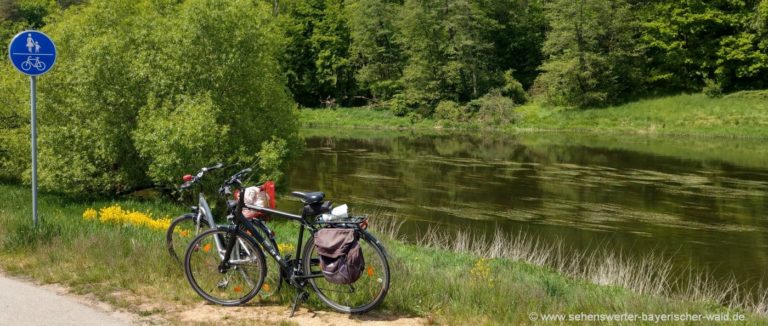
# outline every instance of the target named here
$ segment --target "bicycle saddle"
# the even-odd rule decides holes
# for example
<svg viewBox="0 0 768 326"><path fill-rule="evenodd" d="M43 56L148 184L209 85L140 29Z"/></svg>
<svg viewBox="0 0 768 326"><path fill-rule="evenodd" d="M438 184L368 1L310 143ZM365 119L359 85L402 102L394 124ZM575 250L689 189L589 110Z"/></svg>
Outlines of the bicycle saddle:
<svg viewBox="0 0 768 326"><path fill-rule="evenodd" d="M312 204L317 203L323 201L324 197L324 193L322 192L301 192L295 191L290 194L300 199L305 204Z"/></svg>

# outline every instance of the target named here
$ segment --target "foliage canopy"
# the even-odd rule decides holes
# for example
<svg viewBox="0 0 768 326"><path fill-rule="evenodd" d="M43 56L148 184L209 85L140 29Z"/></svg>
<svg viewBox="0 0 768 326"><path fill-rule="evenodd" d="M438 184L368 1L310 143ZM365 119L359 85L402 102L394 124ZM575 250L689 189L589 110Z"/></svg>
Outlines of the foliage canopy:
<svg viewBox="0 0 768 326"><path fill-rule="evenodd" d="M60 56L55 70L40 78L40 185L49 189L98 193L115 193L152 185L171 188L180 176L216 162L253 162L263 143L277 137L286 148L297 143L295 106L278 63L282 42L271 15L273 10L268 5L241 0L140 1L119 0L115 1L97 1L56 14L43 29L56 41ZM11 142L3 145L3 165L9 167L10 177L19 177L28 168L11 157L29 157L20 150L28 145L27 139L15 137L28 128L24 122L26 79L4 65L4 75L11 76L0 81L2 91L13 99L2 104L1 110L18 117L1 132Z"/></svg>

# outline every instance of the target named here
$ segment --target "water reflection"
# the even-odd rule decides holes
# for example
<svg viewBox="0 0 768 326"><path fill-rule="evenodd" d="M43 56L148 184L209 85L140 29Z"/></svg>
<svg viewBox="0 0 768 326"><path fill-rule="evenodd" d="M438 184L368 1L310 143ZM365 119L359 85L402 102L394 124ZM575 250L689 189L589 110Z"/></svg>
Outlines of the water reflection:
<svg viewBox="0 0 768 326"><path fill-rule="evenodd" d="M446 229L470 229L487 234L499 229L514 235L521 229L546 240L560 239L576 250L607 245L640 254L656 249L674 252L677 264L707 269L719 275L733 274L743 282L753 283L766 276L768 241L767 201L768 185L768 154L757 141L694 139L662 139L645 137L533 134L519 136L497 135L427 135L397 134L363 135L349 136L310 135L306 139L306 151L290 172L290 189L321 190L338 203L349 203L358 210L375 211L407 220L403 234L413 239L420 236L431 224ZM280 203L284 208L298 205L288 201Z"/></svg>

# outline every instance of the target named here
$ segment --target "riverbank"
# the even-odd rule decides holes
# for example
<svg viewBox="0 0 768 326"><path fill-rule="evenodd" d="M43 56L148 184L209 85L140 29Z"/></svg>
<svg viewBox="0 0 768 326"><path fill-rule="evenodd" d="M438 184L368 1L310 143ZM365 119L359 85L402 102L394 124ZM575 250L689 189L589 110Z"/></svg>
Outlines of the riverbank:
<svg viewBox="0 0 768 326"><path fill-rule="evenodd" d="M411 117L397 117L387 110L375 110L363 108L315 109L305 109L301 111L300 118L303 127L322 128L336 127L341 128L395 129L426 130L444 129L457 130L492 130L506 132L547 131L573 131L603 133L628 133L658 135L683 135L717 137L760 138L768 138L768 91L745 91L727 95L721 98L711 98L701 94L686 94L638 101L614 107L582 110L554 107L545 107L534 103L521 106L514 109L518 114L518 120L513 124L496 126L477 123L460 123L430 119L415 119Z"/></svg>
<svg viewBox="0 0 768 326"><path fill-rule="evenodd" d="M514 239L498 238L489 246L481 246L469 236L431 233L416 244L407 244L392 237L398 226L392 223L379 223L377 233L383 238L391 256L392 286L384 304L374 313L361 316L359 320L410 320L451 324L483 323L498 324L528 324L532 314L620 314L627 313L650 314L744 314L748 322L765 323L765 317L751 312L755 307L736 310L717 304L716 288L687 297L653 289L663 284L642 275L663 274L663 266L641 261L634 263L608 256L593 260L593 268L576 268L576 258L556 257L557 246L529 241L519 235ZM155 217L184 213L185 207L161 201L99 201L83 202L52 194L42 194L40 201L42 224L37 230L31 227L28 187L0 185L0 246L0 268L10 274L27 276L43 283L58 283L71 289L74 293L91 295L118 308L144 316L157 316L175 322L189 322L189 310L210 311L225 318L214 322L240 322L256 320L277 323L284 321L249 313L263 310L278 311L277 316L285 316L292 295L290 291L264 301L256 301L239 310L243 316L213 311L219 308L205 305L188 286L180 268L171 261L164 247L164 232L150 228L102 223L97 219L83 219L83 213L89 208L99 209L117 204L126 209L146 212ZM294 233L290 225L273 222L280 243L293 241ZM312 297L306 308L324 312L330 310ZM572 270L571 277L562 272Z"/></svg>

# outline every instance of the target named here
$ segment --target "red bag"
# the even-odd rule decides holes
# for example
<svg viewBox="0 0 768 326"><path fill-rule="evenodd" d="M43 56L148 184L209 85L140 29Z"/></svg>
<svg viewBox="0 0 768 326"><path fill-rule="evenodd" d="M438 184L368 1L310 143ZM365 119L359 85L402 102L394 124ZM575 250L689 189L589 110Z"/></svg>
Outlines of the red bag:
<svg viewBox="0 0 768 326"><path fill-rule="evenodd" d="M262 187L263 190L266 191L268 198L269 204L268 208L275 209L276 205L275 200L275 186L274 182L270 180L270 181L265 182Z"/></svg>

